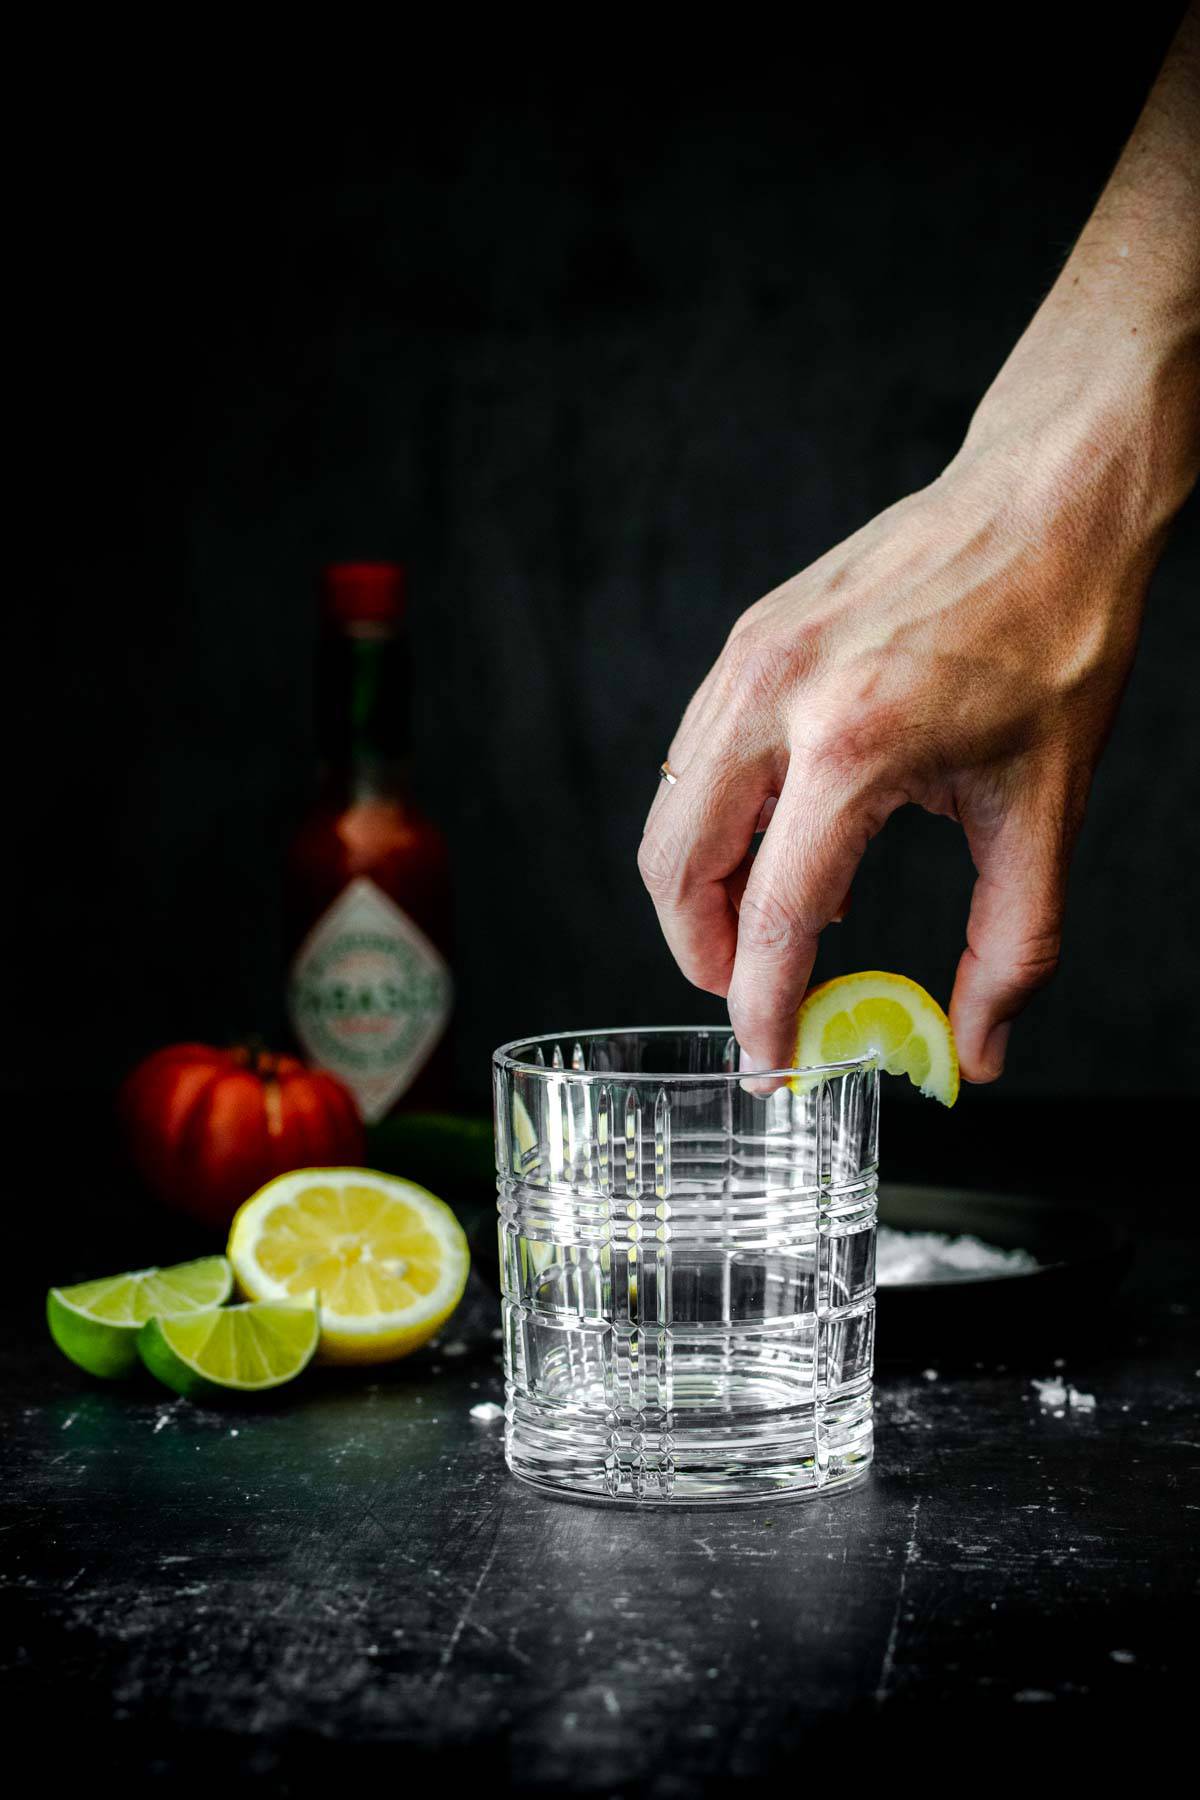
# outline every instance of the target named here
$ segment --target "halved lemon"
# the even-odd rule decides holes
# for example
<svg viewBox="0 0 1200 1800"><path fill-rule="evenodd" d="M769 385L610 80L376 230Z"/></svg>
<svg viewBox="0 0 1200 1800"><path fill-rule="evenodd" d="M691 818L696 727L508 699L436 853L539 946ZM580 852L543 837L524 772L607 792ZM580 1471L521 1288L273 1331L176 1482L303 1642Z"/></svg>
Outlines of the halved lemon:
<svg viewBox="0 0 1200 1800"><path fill-rule="evenodd" d="M275 1178L242 1205L232 1224L227 1252L240 1288L251 1300L289 1300L315 1291L320 1302L321 1361L371 1364L404 1357L432 1337L459 1304L469 1269L468 1242L449 1206L415 1183L369 1170L344 1168L298 1170Z"/></svg>
<svg viewBox="0 0 1200 1800"><path fill-rule="evenodd" d="M889 1074L906 1075L922 1093L952 1107L959 1093L958 1059L952 1029L944 1012L922 986L903 976L881 971L869 971L837 977L809 991L798 1014L795 1062L801 1068L849 1060L874 1052L882 1069Z"/></svg>

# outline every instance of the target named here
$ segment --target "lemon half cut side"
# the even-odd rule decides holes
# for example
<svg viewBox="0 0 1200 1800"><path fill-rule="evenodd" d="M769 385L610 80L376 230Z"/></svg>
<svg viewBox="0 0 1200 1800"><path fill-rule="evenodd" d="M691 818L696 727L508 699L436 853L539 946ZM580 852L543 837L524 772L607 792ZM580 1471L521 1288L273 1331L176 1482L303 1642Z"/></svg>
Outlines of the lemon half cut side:
<svg viewBox="0 0 1200 1800"><path fill-rule="evenodd" d="M239 1287L251 1300L296 1300L314 1291L320 1300L320 1360L345 1363L385 1362L407 1355L431 1338L459 1304L469 1272L469 1251L463 1230L448 1205L417 1184L375 1171L351 1168L298 1169L275 1178L244 1204L233 1221L227 1252Z"/></svg>

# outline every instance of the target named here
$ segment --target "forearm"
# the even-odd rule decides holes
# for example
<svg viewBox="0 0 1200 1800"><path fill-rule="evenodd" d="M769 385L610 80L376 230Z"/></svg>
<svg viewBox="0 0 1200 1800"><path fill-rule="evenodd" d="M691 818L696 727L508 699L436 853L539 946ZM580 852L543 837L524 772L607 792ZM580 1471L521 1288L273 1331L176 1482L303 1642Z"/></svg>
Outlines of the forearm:
<svg viewBox="0 0 1200 1800"><path fill-rule="evenodd" d="M939 478L899 502L744 614L668 749L675 780L655 797L639 860L679 964L696 984L727 996L736 1036L756 1068L779 1068L795 1049L794 1022L825 922L838 915L867 842L898 806L911 801L962 823L978 875L951 1011L965 1078L990 1081L1001 1071L1009 1022L1050 974L1057 956L1070 854L1091 779L1133 657L1145 591L1165 533L1200 469L1200 0L1190 13L1120 162L1059 278L978 408L962 449Z"/></svg>
<svg viewBox="0 0 1200 1800"><path fill-rule="evenodd" d="M1115 336L1147 336L1152 343L1189 344L1194 351L1200 341L1200 5L1191 5L1133 133L1054 290L1054 301L1069 312L1073 299L1081 311L1106 318Z"/></svg>
<svg viewBox="0 0 1200 1800"><path fill-rule="evenodd" d="M1125 509L1147 536L1157 536L1177 511L1200 473L1200 6L1192 5L1110 181L1053 287L986 395L972 424L965 452L1009 444L1034 475L1060 463L1067 481L1102 462L1123 490Z"/></svg>

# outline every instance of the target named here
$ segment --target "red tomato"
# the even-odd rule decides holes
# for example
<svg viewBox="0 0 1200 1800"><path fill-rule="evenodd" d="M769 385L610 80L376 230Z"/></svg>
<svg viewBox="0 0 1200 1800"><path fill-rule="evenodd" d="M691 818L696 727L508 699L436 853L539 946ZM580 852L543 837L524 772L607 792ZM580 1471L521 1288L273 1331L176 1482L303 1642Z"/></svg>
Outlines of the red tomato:
<svg viewBox="0 0 1200 1800"><path fill-rule="evenodd" d="M295 1058L242 1047L224 1050L190 1042L159 1050L136 1067L122 1086L119 1105L131 1152L146 1182L163 1201L214 1226L227 1227L239 1205L273 1176L299 1167L357 1165L364 1159L363 1129L350 1093L331 1074L308 1068Z"/></svg>

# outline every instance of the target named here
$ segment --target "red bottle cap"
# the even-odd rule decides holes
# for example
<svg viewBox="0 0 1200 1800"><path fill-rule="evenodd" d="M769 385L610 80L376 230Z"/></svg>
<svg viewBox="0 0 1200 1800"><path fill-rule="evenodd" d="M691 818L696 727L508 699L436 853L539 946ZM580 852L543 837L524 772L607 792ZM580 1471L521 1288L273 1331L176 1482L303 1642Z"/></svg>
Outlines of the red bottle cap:
<svg viewBox="0 0 1200 1800"><path fill-rule="evenodd" d="M406 571L402 565L382 562L355 562L328 565L323 572L322 587L325 614L336 623L346 625L360 624L383 625L397 623L403 616L405 603Z"/></svg>

